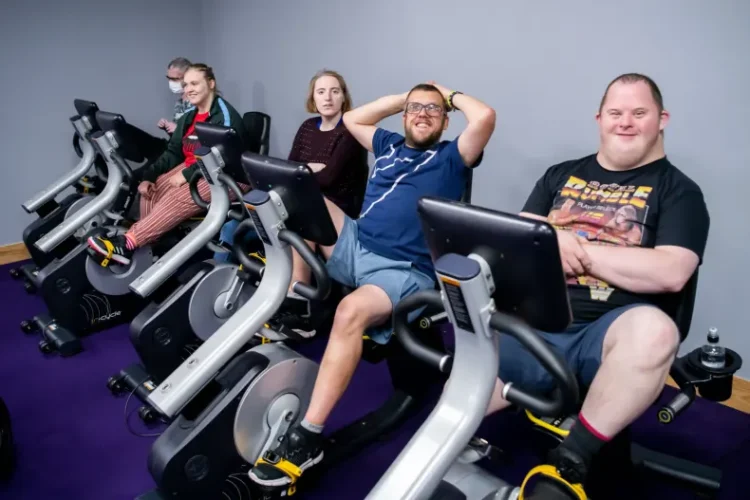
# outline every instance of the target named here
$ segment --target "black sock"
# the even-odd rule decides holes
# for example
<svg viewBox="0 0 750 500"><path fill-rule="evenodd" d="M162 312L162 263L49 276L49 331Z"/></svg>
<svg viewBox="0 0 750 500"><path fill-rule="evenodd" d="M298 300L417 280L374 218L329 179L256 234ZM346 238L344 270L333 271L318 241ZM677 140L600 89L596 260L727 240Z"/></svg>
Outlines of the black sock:
<svg viewBox="0 0 750 500"><path fill-rule="evenodd" d="M306 447L312 447L314 448L318 446L322 440L322 434L323 426L315 425L304 420L296 426L295 431L297 434L303 438Z"/></svg>
<svg viewBox="0 0 750 500"><path fill-rule="evenodd" d="M597 431L586 420L581 413L572 428L569 434L563 441L561 446L573 452L581 458L588 470L594 457L599 451L610 439Z"/></svg>

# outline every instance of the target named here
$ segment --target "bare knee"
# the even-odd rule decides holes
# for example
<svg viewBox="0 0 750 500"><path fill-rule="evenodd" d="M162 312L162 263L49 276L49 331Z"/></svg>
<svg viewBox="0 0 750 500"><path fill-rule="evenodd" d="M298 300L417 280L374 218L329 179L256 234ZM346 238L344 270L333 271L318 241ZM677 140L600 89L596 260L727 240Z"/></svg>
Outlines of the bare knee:
<svg viewBox="0 0 750 500"><path fill-rule="evenodd" d="M341 339L345 338L349 338L356 335L360 337L364 329L363 318L365 315L364 304L355 298L351 297L345 297L339 304L336 310L333 326L331 332L331 338Z"/></svg>
<svg viewBox="0 0 750 500"><path fill-rule="evenodd" d="M625 312L613 323L607 333L605 350L603 358L613 350L625 350L632 358L634 363L651 367L664 365L672 362L679 346L679 332L673 320L662 311L654 307L648 306L646 307L636 307Z"/></svg>
<svg viewBox="0 0 750 500"><path fill-rule="evenodd" d="M503 395L504 384L500 378L497 378L493 390L487 409L485 411L485 416L489 415L496 412L500 411L508 407L511 403L506 400Z"/></svg>
<svg viewBox="0 0 750 500"><path fill-rule="evenodd" d="M331 338L346 338L355 337L360 338L368 327L381 324L390 318L392 311L391 301L385 291L378 287L367 284L348 295L340 302L337 308L331 333Z"/></svg>

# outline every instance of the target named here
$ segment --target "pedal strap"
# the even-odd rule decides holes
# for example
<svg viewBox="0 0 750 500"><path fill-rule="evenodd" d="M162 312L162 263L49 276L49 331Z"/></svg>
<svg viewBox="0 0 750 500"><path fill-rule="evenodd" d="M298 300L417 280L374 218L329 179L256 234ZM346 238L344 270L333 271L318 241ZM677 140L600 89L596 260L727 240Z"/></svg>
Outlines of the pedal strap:
<svg viewBox="0 0 750 500"><path fill-rule="evenodd" d="M266 258L258 252L254 252L249 254L248 255L248 256L260 261L261 262L265 265L266 263ZM241 263L238 267L238 273L240 273L244 271L243 265Z"/></svg>
<svg viewBox="0 0 750 500"><path fill-rule="evenodd" d="M272 341L259 333L257 333L261 338L261 344L271 343ZM270 324L266 323L264 325L265 328L270 329L272 329L271 328Z"/></svg>
<svg viewBox="0 0 750 500"><path fill-rule="evenodd" d="M587 500L587 496L581 484L572 484L560 476L555 467L551 465L541 465L532 469L525 478L521 486L521 490L519 494L518 500L524 500L526 487L529 480L536 475L543 475L554 479L558 482L564 485L573 498L580 500Z"/></svg>
<svg viewBox="0 0 750 500"><path fill-rule="evenodd" d="M525 413L527 417L533 424L562 438L567 437L570 431L556 426L549 423L537 417L533 414L526 408Z"/></svg>
<svg viewBox="0 0 750 500"><path fill-rule="evenodd" d="M261 464L265 464L273 467L282 472L290 478L290 484L287 490L287 495L290 496L296 493L296 482L302 476L302 471L299 467L285 459L275 456L276 459L271 461L266 460L264 456L260 456L254 465L257 466Z"/></svg>
<svg viewBox="0 0 750 500"><path fill-rule="evenodd" d="M263 256L258 252L254 252L249 254L249 256L256 258L258 260L259 260L264 264L266 264L266 258Z"/></svg>
<svg viewBox="0 0 750 500"><path fill-rule="evenodd" d="M99 264L103 267L107 267L109 263L114 252L115 247L110 241L103 239L99 237L98 239L102 242L107 250L107 255Z"/></svg>

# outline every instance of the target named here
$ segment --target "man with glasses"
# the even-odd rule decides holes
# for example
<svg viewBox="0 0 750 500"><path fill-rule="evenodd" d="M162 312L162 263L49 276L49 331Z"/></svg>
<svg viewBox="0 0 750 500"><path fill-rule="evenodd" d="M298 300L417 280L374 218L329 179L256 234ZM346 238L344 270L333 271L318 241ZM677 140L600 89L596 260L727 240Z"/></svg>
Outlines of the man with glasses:
<svg viewBox="0 0 750 500"><path fill-rule="evenodd" d="M403 298L420 290L434 288L434 270L417 214L417 201L425 195L459 200L465 185L466 169L477 167L495 126L495 111L477 99L430 82L416 86L406 93L384 97L344 114L344 123L353 136L375 156L360 216L355 222L332 203L325 201L340 237L333 247L320 247L327 260L327 268L331 278L355 290L341 301L337 309L327 347L321 363L310 404L302 422L291 428L272 454L259 460L249 474L251 479L263 486L285 488L297 476L321 461L323 457L321 433L330 413L348 386L362 353L362 338L365 333L375 342L387 343L391 335L390 319L394 306ZM447 112L454 109L462 111L468 122L461 134L453 141L440 141L449 123ZM376 126L382 119L402 112L404 135L387 131Z"/></svg>
<svg viewBox="0 0 750 500"><path fill-rule="evenodd" d="M183 57L178 57L169 62L167 69L166 76L169 88L172 93L179 96L175 103L174 110L173 119L171 120L164 118L160 119L157 126L171 136L176 127L176 123L179 119L192 105L185 98L183 92L183 79L184 75L191 63L189 60Z"/></svg>

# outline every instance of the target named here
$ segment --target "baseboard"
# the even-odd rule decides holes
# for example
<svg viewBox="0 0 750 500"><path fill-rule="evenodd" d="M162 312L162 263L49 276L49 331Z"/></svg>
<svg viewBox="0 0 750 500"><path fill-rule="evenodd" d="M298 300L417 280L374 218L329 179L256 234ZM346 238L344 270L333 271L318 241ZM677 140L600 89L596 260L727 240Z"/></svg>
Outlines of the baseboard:
<svg viewBox="0 0 750 500"><path fill-rule="evenodd" d="M750 414L750 381L736 376L733 378L732 397L728 400L721 403L722 404L748 414ZM670 376L667 381L667 385L674 387L678 386Z"/></svg>
<svg viewBox="0 0 750 500"><path fill-rule="evenodd" d="M30 258L28 251L23 243L20 242L11 244L0 246L0 265L22 261Z"/></svg>

